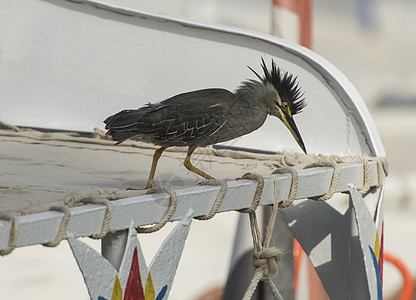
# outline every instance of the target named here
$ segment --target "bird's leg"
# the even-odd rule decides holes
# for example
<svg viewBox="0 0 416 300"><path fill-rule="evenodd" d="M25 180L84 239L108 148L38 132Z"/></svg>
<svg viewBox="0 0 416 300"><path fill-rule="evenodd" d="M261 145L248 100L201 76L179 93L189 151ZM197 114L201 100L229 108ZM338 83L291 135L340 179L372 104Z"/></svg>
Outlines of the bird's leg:
<svg viewBox="0 0 416 300"><path fill-rule="evenodd" d="M192 165L192 164L190 160L192 154L196 148L195 146L190 146L188 149L187 155L184 161L184 166L189 170L206 179L214 179L213 177L209 175Z"/></svg>
<svg viewBox="0 0 416 300"><path fill-rule="evenodd" d="M157 149L154 154L153 156L151 168L146 186L145 190L146 189L150 189L152 186L152 184L154 177L158 161L161 156L161 155L163 152L167 147L162 147L158 149Z"/></svg>

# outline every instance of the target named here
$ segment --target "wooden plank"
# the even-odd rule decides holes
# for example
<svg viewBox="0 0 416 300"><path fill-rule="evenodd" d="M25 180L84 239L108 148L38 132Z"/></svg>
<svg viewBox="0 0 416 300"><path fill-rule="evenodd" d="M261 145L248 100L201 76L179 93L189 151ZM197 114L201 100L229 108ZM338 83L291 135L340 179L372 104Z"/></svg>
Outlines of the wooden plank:
<svg viewBox="0 0 416 300"><path fill-rule="evenodd" d="M110 231L127 229L132 220L136 226L152 224L160 220L167 210L169 203L169 194L153 194L121 199L113 202L114 209L110 225ZM20 226L17 247L39 244L53 240L58 230L63 213L50 211L18 217ZM178 201L177 209L170 221L182 220L191 206L194 211L194 217L208 213L221 187L211 186L199 186L189 188L176 190ZM71 208L71 216L66 235L72 237L88 236L99 233L106 208L105 206L88 204L88 205ZM328 189L333 172L331 168L313 168L299 171L299 185L296 199L302 199L317 196L325 193ZM253 199L257 183L249 180L228 181L228 191L218 212L242 209L249 207ZM362 187L363 177L363 166L359 164L340 164L340 177L337 192L347 192L349 183L356 185L358 189ZM280 200L288 198L292 179L290 174L269 175L265 180L265 184L260 205L270 205L273 201L273 181L272 176L277 176L281 187ZM0 249L7 248L10 234L11 222L0 220ZM371 186L377 186L377 166L375 162L370 162L372 176Z"/></svg>

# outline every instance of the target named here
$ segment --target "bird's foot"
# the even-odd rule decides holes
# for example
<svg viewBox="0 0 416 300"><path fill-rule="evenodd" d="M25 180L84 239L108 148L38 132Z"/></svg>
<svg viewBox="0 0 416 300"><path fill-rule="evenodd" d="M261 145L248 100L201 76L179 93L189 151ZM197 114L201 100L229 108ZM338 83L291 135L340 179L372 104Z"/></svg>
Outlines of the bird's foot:
<svg viewBox="0 0 416 300"><path fill-rule="evenodd" d="M145 188L127 188L127 190L144 190L142 191L148 190L152 188L152 185L153 181L148 181Z"/></svg>
<svg viewBox="0 0 416 300"><path fill-rule="evenodd" d="M146 187L144 188L138 188L140 189L134 188L127 188L127 190L148 190L152 188L153 184L153 179L149 179L147 182Z"/></svg>
<svg viewBox="0 0 416 300"><path fill-rule="evenodd" d="M247 179L247 175L250 173L247 173L242 176L235 179L236 181L241 180Z"/></svg>

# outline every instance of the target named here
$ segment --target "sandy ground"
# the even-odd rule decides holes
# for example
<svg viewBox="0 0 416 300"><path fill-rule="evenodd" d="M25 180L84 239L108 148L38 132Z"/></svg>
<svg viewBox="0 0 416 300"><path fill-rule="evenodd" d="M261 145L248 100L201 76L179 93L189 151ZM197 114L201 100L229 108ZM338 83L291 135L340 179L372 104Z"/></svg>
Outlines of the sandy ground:
<svg viewBox="0 0 416 300"><path fill-rule="evenodd" d="M330 61L344 72L357 88L367 103L381 135L391 166L391 174L386 184L385 213L385 250L401 257L416 277L416 260L413 255L416 244L416 160L414 154L416 147L415 119L416 105L409 103L399 107L382 107L378 105L385 96L396 96L402 98L416 97L416 78L414 54L416 50L416 40L414 36L416 5L415 1L377 1L377 24L375 28L363 31L354 12L354 7L346 1L328 1L321 0L315 1L314 28L314 50ZM51 250L40 245L18 249L7 257L1 259L0 265L1 299L88 299L88 295L78 268L66 242ZM227 274L237 217L237 213L228 213L217 216L209 222L194 222L177 275L170 299L190 300L211 287L223 284ZM149 261L166 235L174 225L169 225L158 233L141 237L144 252ZM400 277L396 271L386 264L385 277L385 291L387 295L400 286ZM88 243L99 249L99 242L86 239ZM207 8L207 1L202 1ZM257 23L265 23L259 19Z"/></svg>

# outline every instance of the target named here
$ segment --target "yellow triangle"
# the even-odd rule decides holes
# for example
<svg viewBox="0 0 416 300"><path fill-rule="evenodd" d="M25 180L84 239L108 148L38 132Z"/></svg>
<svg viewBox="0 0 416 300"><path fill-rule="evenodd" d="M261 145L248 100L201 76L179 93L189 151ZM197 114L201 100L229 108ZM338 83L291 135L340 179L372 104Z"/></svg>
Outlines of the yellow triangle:
<svg viewBox="0 0 416 300"><path fill-rule="evenodd" d="M374 251L378 262L379 259L380 249L380 244L379 240L378 231L376 233L376 237Z"/></svg>
<svg viewBox="0 0 416 300"><path fill-rule="evenodd" d="M151 274L149 271L148 276L145 289L145 299L148 300L155 300L155 292L152 280Z"/></svg>
<svg viewBox="0 0 416 300"><path fill-rule="evenodd" d="M122 296L123 296L121 285L117 273L115 279L113 291L112 295L111 300L122 300Z"/></svg>

